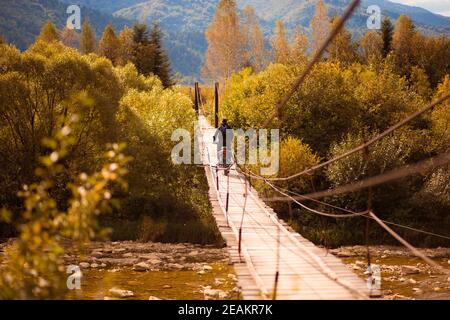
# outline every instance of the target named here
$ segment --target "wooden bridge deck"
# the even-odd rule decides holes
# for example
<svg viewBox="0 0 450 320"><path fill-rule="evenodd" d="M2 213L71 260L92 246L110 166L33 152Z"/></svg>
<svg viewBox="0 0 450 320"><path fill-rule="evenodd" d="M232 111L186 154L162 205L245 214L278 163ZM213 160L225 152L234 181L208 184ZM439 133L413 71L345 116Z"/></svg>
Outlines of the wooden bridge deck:
<svg viewBox="0 0 450 320"><path fill-rule="evenodd" d="M229 186L230 193L228 215L225 211L227 180L222 171L219 172L219 191L216 187L216 174L213 168L205 166L210 188L209 196L214 210L214 215L220 231L226 242L237 276L239 286L244 299L272 299L277 265L277 255L279 259L279 278L276 299L292 299L307 300L324 299L368 299L368 291L365 282L356 275L337 258L318 247L295 232L285 223L277 218L275 213L259 199L255 190L251 189L247 198L246 211L243 222L241 256L238 251L239 227L241 223L243 209L245 198L245 184L244 177L235 170L230 171ZM216 148L212 138L215 131L203 116L199 116L202 133L200 144L204 164L215 166L217 161ZM278 246L278 233L280 241Z"/></svg>

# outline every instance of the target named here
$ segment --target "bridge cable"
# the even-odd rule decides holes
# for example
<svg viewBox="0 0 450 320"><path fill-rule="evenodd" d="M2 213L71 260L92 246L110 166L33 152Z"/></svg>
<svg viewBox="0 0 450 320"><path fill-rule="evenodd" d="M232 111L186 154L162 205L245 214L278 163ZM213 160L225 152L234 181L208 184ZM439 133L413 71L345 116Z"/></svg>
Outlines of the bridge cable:
<svg viewBox="0 0 450 320"><path fill-rule="evenodd" d="M295 80L291 88L287 94L281 99L277 103L276 110L271 117L267 119L263 126L265 128L269 126L273 121L276 117L281 118L282 113L283 109L293 95L304 81L309 73L311 72L316 63L320 61L328 46L338 34L341 30L346 22L360 3L360 0L353 0L349 5L328 36L320 47L315 53L313 57L306 67L302 74Z"/></svg>
<svg viewBox="0 0 450 320"><path fill-rule="evenodd" d="M265 178L269 181L285 181L293 179L303 175L310 174L322 168L347 157L353 154L363 150L368 147L382 139L394 131L404 126L423 114L432 109L446 100L450 98L450 93L448 93L428 105L422 109L412 114L373 138L366 142L360 145L355 148L348 151L341 155L317 165L313 166L293 175L285 177ZM256 174L253 178L259 179ZM250 172L251 174L255 173Z"/></svg>
<svg viewBox="0 0 450 320"><path fill-rule="evenodd" d="M425 255L400 236L396 233L380 219L375 215L373 211L369 211L369 215L383 228L402 244L418 257L420 258L429 264L443 273L448 275L450 274L450 270L448 270L439 265Z"/></svg>
<svg viewBox="0 0 450 320"><path fill-rule="evenodd" d="M295 192L290 190L279 187L277 187L281 190L303 199L321 204L335 209L350 213L355 213L357 212L351 210L333 205L313 198L308 198L308 197ZM393 222L392 221L382 220L384 223L419 233L426 234L431 236L438 237L444 239L450 240L450 236L443 235L435 233L405 225ZM370 219L374 219L372 217L363 215L363 217ZM289 199L289 201L293 201L287 197L284 197L284 199Z"/></svg>
<svg viewBox="0 0 450 320"><path fill-rule="evenodd" d="M353 288L347 281L339 279L339 277L316 255L310 252L309 248L308 248L296 239L290 232L283 228L288 238L303 251L310 260L310 264L315 264L321 270L325 276L341 285L354 294L360 297L364 297L361 293ZM249 217L258 225L260 226L262 230L268 234L268 236L275 240L277 238L270 233L269 233L263 225L256 219L252 216L251 212L247 212ZM280 225L278 218L271 214L256 200L255 200L258 205L265 211L268 216L275 224ZM301 255L296 251L291 248L281 243L282 246L295 255L304 261L306 257ZM250 192L250 195L255 198L252 192ZM239 180L241 178L238 176Z"/></svg>
<svg viewBox="0 0 450 320"><path fill-rule="evenodd" d="M447 269L441 267L435 263L429 258L427 257L402 238L391 229L387 225L384 221L375 216L372 209L365 212L360 213L354 212L353 214L343 215L336 215L324 213L316 210L313 210L303 205L295 199L286 193L285 193L266 180L264 180L267 184L273 188L277 192L286 196L299 205L303 207L308 209L313 212L320 215L324 215L336 218L350 217L359 217L357 216L369 217L374 220L378 223L406 247L411 251L418 257L422 259L433 267L437 268L446 274L450 273ZM417 231L430 234L429 232L425 232L417 229ZM414 229L415 228L406 227L410 229ZM440 236L445 238L445 236ZM347 211L349 210L343 209Z"/></svg>

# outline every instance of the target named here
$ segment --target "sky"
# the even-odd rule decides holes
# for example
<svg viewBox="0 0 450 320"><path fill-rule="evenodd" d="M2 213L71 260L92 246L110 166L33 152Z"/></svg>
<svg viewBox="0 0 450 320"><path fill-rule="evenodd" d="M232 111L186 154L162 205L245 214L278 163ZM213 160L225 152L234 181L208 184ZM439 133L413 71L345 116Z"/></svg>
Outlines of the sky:
<svg viewBox="0 0 450 320"><path fill-rule="evenodd" d="M450 0L391 0L389 1L393 2L414 6L421 7L426 9L434 13L436 13L450 17Z"/></svg>

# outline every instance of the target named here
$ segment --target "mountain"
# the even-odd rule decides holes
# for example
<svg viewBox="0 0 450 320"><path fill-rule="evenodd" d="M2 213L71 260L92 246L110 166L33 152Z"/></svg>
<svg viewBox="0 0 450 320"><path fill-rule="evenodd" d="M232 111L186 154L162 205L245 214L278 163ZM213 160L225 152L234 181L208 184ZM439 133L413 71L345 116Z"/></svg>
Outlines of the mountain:
<svg viewBox="0 0 450 320"><path fill-rule="evenodd" d="M100 0L62 0L71 3L76 3L112 14L116 17L142 21L149 23L156 21L160 22L166 34L166 45L169 51L174 70L191 77L198 78L205 50L207 46L204 34L213 17L218 0ZM237 0L240 10L249 4L255 8L266 36L271 36L277 20L281 18L286 24L288 29L294 29L300 27L309 34L309 25L315 10L316 1L306 0ZM450 18L434 14L424 9L395 3L385 0L362 0L361 4L347 25L356 37L367 30L366 22L369 15L366 11L367 7L374 4L380 7L383 15L388 16L395 21L401 13L405 13L412 18L420 30L426 33L450 33ZM341 15L351 0L325 0L330 16Z"/></svg>
<svg viewBox="0 0 450 320"><path fill-rule="evenodd" d="M398 18L400 14L406 14L414 21L418 28L426 32L445 33L450 33L450 17L445 17L431 12L422 8L404 5L385 0L362 0L360 5L348 23L348 28L357 33L364 32L366 28L366 22L369 15L365 12L370 5L379 5L383 16L388 16L394 21ZM282 19L290 28L300 26L308 29L311 18L314 14L316 1L302 0L238 0L238 4L242 7L249 5L253 6L258 14L261 18L274 24L276 20ZM328 10L329 16L342 15L345 9L349 4L351 0L325 0Z"/></svg>
<svg viewBox="0 0 450 320"><path fill-rule="evenodd" d="M1 7L0 14L0 32L7 40L21 50L25 50L30 44L34 42L36 37L40 32L41 27L49 20L52 20L60 30L64 27L69 16L66 12L68 5L56 0L0 0ZM88 8L82 8L82 19L88 18L97 34L99 36L107 24L111 22L117 30L121 30L125 25L133 25L131 21L105 13Z"/></svg>
<svg viewBox="0 0 450 320"><path fill-rule="evenodd" d="M157 21L161 24L165 34L165 45L169 52L173 70L185 76L184 80L189 82L200 77L200 72L204 54L207 45L204 34L213 17L218 0L33 0L0 0L2 7L0 14L0 32L22 49L32 42L37 34L40 27L46 19L51 18L56 21L58 26L62 26L67 16L65 10L68 4L78 4L83 6L82 15L90 18L99 33L109 21L113 22L116 30L120 30L123 25L129 25L134 21L142 21L150 24ZM268 39L272 34L276 20L281 19L286 23L288 29L292 30L299 27L309 34L309 24L314 14L316 1L310 0L237 0L238 5L241 10L247 5L253 6L260 19L265 34ZM391 2L387 0L362 0L360 6L347 24L348 28L356 37L367 30L366 23L368 16L366 10L369 5L378 5L381 9L383 15L388 16L395 21L402 12L413 19L419 30L428 33L445 33L450 34L450 18L435 14L421 8L408 6ZM325 0L330 16L341 15L351 0Z"/></svg>

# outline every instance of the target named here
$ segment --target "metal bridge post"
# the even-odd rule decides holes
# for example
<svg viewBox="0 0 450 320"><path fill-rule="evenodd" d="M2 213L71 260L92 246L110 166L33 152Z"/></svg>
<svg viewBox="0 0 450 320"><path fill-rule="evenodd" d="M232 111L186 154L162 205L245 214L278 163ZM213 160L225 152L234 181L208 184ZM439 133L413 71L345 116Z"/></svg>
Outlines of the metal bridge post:
<svg viewBox="0 0 450 320"><path fill-rule="evenodd" d="M219 190L219 171L217 165L216 167L216 180L217 190Z"/></svg>
<svg viewBox="0 0 450 320"><path fill-rule="evenodd" d="M197 115L198 115L199 107L198 90L198 82L195 82L194 97L194 109Z"/></svg>
<svg viewBox="0 0 450 320"><path fill-rule="evenodd" d="M227 180L227 188L226 203L226 211L228 215L229 207L229 194L230 196L229 191L229 175L228 173Z"/></svg>

